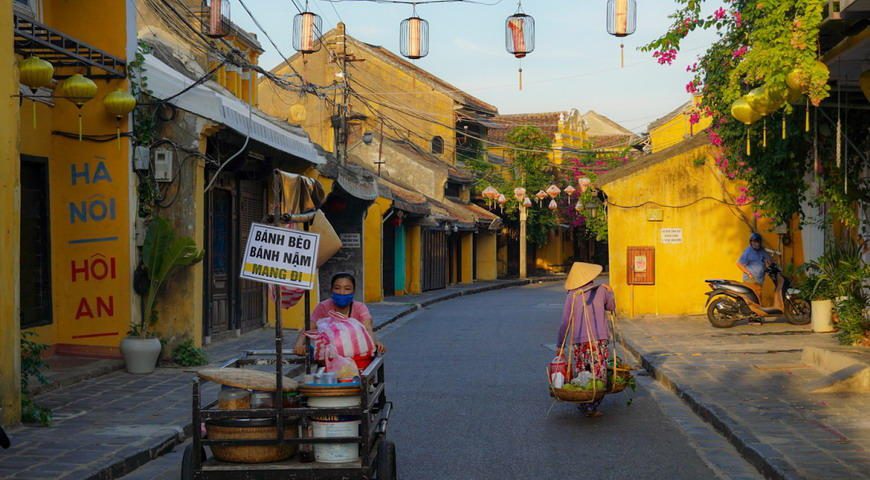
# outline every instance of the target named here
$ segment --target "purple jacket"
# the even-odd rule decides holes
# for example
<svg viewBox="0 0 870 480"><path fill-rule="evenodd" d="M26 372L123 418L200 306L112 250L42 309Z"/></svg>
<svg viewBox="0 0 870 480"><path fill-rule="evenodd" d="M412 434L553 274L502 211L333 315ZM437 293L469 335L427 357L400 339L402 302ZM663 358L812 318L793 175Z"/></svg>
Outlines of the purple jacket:
<svg viewBox="0 0 870 480"><path fill-rule="evenodd" d="M565 338L572 312L572 303L573 307L574 326L572 339L574 344L587 342L590 337L594 340L605 340L610 339L610 331L605 312L610 311L615 311L615 299L611 290L597 286L588 285L568 292L562 315L562 322L557 340L557 346L561 346ZM588 321L584 318L584 310Z"/></svg>

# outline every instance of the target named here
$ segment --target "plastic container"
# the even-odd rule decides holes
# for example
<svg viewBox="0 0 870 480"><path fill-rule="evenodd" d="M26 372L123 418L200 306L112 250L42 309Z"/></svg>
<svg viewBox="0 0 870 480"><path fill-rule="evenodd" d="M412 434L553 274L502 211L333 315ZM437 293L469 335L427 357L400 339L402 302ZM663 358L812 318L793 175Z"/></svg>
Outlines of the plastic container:
<svg viewBox="0 0 870 480"><path fill-rule="evenodd" d="M228 410L251 409L251 393L247 390L224 386L223 385L218 397L218 408L224 410Z"/></svg>
<svg viewBox="0 0 870 480"><path fill-rule="evenodd" d="M361 422L358 417L350 416L315 416L312 419L313 438L318 438L359 437L359 430ZM314 444L314 456L317 462L326 463L348 463L360 460L359 443L339 443L335 444ZM357 396L331 397L318 397L308 397L308 407L313 408L338 408L357 407L361 406L361 397Z"/></svg>

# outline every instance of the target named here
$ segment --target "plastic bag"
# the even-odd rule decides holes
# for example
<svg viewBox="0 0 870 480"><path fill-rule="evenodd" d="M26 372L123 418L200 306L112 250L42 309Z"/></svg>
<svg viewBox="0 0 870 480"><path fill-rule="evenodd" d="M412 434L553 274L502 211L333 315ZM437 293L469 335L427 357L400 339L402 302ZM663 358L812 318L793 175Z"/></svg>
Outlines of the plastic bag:
<svg viewBox="0 0 870 480"><path fill-rule="evenodd" d="M326 357L326 372L335 372L338 379L348 379L359 375L359 371L356 364L352 359L338 355L334 347L330 345Z"/></svg>

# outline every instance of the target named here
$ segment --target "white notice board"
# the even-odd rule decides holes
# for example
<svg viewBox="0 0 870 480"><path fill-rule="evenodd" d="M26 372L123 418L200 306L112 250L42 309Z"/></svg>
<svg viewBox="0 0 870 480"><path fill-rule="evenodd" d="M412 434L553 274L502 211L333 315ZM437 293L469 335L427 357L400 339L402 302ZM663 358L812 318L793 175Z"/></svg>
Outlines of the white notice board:
<svg viewBox="0 0 870 480"><path fill-rule="evenodd" d="M319 234L254 223L251 228L244 254L241 277L248 280L309 290L313 288L316 269L316 263L319 246Z"/></svg>
<svg viewBox="0 0 870 480"><path fill-rule="evenodd" d="M661 244L683 244L683 228L661 228Z"/></svg>

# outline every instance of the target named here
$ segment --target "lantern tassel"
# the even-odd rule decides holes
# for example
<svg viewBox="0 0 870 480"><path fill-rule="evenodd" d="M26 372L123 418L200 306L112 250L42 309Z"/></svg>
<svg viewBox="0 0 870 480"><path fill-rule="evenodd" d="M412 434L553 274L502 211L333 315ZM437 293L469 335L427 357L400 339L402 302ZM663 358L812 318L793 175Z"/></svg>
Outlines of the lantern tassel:
<svg viewBox="0 0 870 480"><path fill-rule="evenodd" d="M624 43L620 43L620 68L624 68Z"/></svg>
<svg viewBox="0 0 870 480"><path fill-rule="evenodd" d="M82 127L82 117L81 112L79 112L78 117L79 141L81 142L83 138Z"/></svg>
<svg viewBox="0 0 870 480"><path fill-rule="evenodd" d="M763 137L762 145L766 150L767 144L767 136L766 123L766 119L764 119L763 124Z"/></svg>
<svg viewBox="0 0 870 480"><path fill-rule="evenodd" d="M783 112L782 121L782 139L786 141L787 135L786 112Z"/></svg>
<svg viewBox="0 0 870 480"><path fill-rule="evenodd" d="M810 103L808 98L807 100L806 112L805 117L805 130L806 132L810 132Z"/></svg>
<svg viewBox="0 0 870 480"><path fill-rule="evenodd" d="M747 156L751 156L751 149L750 136L750 132L748 128L747 127L746 142L746 152Z"/></svg>
<svg viewBox="0 0 870 480"><path fill-rule="evenodd" d="M32 119L33 129L37 129L37 120L36 118L37 114L36 101L32 99L31 104L32 102Z"/></svg>
<svg viewBox="0 0 870 480"><path fill-rule="evenodd" d="M521 66L518 71L519 77L519 90L522 91L523 89L523 70Z"/></svg>

